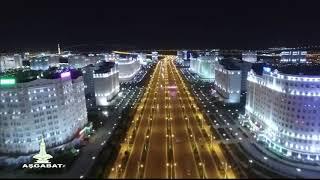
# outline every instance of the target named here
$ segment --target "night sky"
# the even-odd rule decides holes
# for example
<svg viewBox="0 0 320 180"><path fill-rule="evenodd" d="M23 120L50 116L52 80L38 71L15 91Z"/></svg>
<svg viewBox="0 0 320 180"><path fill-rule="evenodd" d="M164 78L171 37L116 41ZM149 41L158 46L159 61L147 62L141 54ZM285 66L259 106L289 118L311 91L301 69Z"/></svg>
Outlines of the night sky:
<svg viewBox="0 0 320 180"><path fill-rule="evenodd" d="M253 3L255 1L214 1L214 4L196 4L182 1L178 3L168 5L161 1L151 4L111 4L106 0L93 3L76 1L16 1L0 2L0 52L13 51L29 49L54 49L59 41L63 48L68 49L84 46L92 48L99 46L105 48L139 48L143 49L160 48L168 49L173 48L261 48L280 46L320 45L320 17L318 8L320 4L313 1L306 4L302 1L261 1Z"/></svg>

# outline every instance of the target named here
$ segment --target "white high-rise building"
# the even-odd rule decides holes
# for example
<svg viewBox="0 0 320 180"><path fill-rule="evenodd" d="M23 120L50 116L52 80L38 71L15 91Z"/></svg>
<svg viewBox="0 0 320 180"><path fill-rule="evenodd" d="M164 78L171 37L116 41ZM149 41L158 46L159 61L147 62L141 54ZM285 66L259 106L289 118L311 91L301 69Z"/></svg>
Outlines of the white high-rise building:
<svg viewBox="0 0 320 180"><path fill-rule="evenodd" d="M89 59L89 63L87 64L95 64L102 61L106 61L105 56L106 55L98 54L88 54L87 58Z"/></svg>
<svg viewBox="0 0 320 180"><path fill-rule="evenodd" d="M238 103L240 102L241 84L241 72L240 68L231 63L227 64L221 64L221 63L217 61L215 65L215 80L214 85L217 92L223 100L224 102L229 103Z"/></svg>
<svg viewBox="0 0 320 180"><path fill-rule="evenodd" d="M39 56L41 57L32 58L30 61L30 69L33 70L48 70L50 66L49 57L50 56Z"/></svg>
<svg viewBox="0 0 320 180"><path fill-rule="evenodd" d="M141 67L141 65L139 61L135 58L127 56L128 57L123 58L119 58L116 62L118 64L119 72L119 80L123 82L130 81L139 71Z"/></svg>
<svg viewBox="0 0 320 180"><path fill-rule="evenodd" d="M60 56L53 54L52 53L49 57L49 66L54 67L59 67L60 65Z"/></svg>
<svg viewBox="0 0 320 180"><path fill-rule="evenodd" d="M20 68L22 65L22 59L21 55L17 54L12 55L14 56L10 55L2 56L0 58L0 71L3 72L10 69Z"/></svg>
<svg viewBox="0 0 320 180"><path fill-rule="evenodd" d="M94 86L94 80L93 78L94 70L98 68L97 67L91 64L88 64L90 65L84 67L82 70L84 82L85 88L85 94L89 96L93 96L95 95Z"/></svg>
<svg viewBox="0 0 320 180"><path fill-rule="evenodd" d="M139 53L137 56L137 60L139 61L141 65L146 65L147 63L147 59L146 54L142 53Z"/></svg>
<svg viewBox="0 0 320 180"><path fill-rule="evenodd" d="M183 63L183 51L179 50L178 52L177 50L177 57L176 61L181 64Z"/></svg>
<svg viewBox="0 0 320 180"><path fill-rule="evenodd" d="M16 69L17 68L22 67L22 56L19 54L14 54L14 57L13 55L15 62Z"/></svg>
<svg viewBox="0 0 320 180"><path fill-rule="evenodd" d="M77 132L83 128L87 123L87 112L85 103L84 86L82 76L75 77L71 77L70 72L56 73L53 75L43 75L40 79L38 75L30 76L26 71L25 74L16 75L15 77L0 77L0 154L9 156L12 155L24 155L38 152L39 148L39 140L43 137L45 141L48 149L59 146L69 142L75 138Z"/></svg>
<svg viewBox="0 0 320 180"><path fill-rule="evenodd" d="M86 66L91 63L89 57L87 57L83 55L71 55L73 56L69 56L68 59L68 64L73 67L76 68L81 68Z"/></svg>
<svg viewBox="0 0 320 180"><path fill-rule="evenodd" d="M254 63L257 62L257 52L253 51L245 51L247 52L243 52L242 55L242 60L250 63Z"/></svg>
<svg viewBox="0 0 320 180"><path fill-rule="evenodd" d="M258 68L249 72L247 80L248 84L246 102L246 114L239 120L242 124L247 125L256 136L258 141L263 142L267 148L285 157L301 161L319 161L320 155L320 146L318 145L320 141L320 124L319 120L320 112L320 80L319 67L311 66L301 66L290 65L292 66L280 67L276 69L268 67Z"/></svg>
<svg viewBox="0 0 320 180"><path fill-rule="evenodd" d="M287 51L282 51L280 54L281 59L280 60L281 63L306 63L307 61L306 54L307 56L307 51L301 51L285 50Z"/></svg>
<svg viewBox="0 0 320 180"><path fill-rule="evenodd" d="M101 62L97 65L98 67L94 71L93 77L94 79L94 88L96 101L96 105L99 106L105 106L109 104L110 100L111 100L116 96L120 89L119 80L119 71L116 63L112 62Z"/></svg>
<svg viewBox="0 0 320 180"><path fill-rule="evenodd" d="M183 58L184 60L188 59L188 52L189 51L185 50L181 52L183 52Z"/></svg>
<svg viewBox="0 0 320 180"><path fill-rule="evenodd" d="M200 56L195 58L193 57L190 58L190 70L200 76L201 79L207 81L214 81L215 75L215 70L214 66L216 61L218 61L218 56L214 55L210 55L208 56Z"/></svg>
<svg viewBox="0 0 320 180"><path fill-rule="evenodd" d="M152 61L157 61L158 59L158 53L159 52L155 51L153 52L152 53Z"/></svg>

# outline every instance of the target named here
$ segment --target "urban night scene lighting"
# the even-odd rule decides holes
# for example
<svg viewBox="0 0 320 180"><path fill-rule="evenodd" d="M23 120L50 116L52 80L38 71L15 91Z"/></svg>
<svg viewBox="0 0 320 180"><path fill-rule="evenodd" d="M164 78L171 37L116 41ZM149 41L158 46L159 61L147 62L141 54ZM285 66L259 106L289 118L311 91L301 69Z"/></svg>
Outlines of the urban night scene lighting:
<svg viewBox="0 0 320 180"><path fill-rule="evenodd" d="M13 78L1 78L0 81L0 85L4 86L7 85L14 85L15 83L15 79Z"/></svg>
<svg viewBox="0 0 320 180"><path fill-rule="evenodd" d="M0 179L52 179L99 179L232 179L311 178L316 179L320 177L320 30L318 10L320 3L299 1L266 1L262 3L251 1L215 2L211 5L184 2L151 4L125 3L113 5L106 1L96 2L67 1L62 3L55 1L22 1L18 2L8 1L0 2L0 94Z"/></svg>

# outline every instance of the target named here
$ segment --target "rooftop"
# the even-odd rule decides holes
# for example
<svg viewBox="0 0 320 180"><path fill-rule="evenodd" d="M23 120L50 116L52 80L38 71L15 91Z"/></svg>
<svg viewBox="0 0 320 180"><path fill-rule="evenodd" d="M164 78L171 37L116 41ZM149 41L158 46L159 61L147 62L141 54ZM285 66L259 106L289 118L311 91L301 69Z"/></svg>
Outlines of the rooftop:
<svg viewBox="0 0 320 180"><path fill-rule="evenodd" d="M106 62L107 61L102 61L97 64L97 69L93 72L98 73L106 73L110 72L111 68L113 68L115 66L115 62L110 62L112 61Z"/></svg>
<svg viewBox="0 0 320 180"><path fill-rule="evenodd" d="M224 69L231 70L240 70L240 68L239 64L244 63L249 63L244 61L243 61L239 59L231 58L225 58L221 60L219 60L219 64L220 64L226 68Z"/></svg>
<svg viewBox="0 0 320 180"><path fill-rule="evenodd" d="M24 83L29 82L35 80L39 78L46 79L56 79L61 78L61 74L64 72L70 72L70 75L72 79L75 79L82 75L81 71L79 71L75 69L66 69L60 70L56 68L51 68L50 70L44 71L38 70L40 71L32 70L19 70L13 71L9 73L3 74L0 77L1 79L12 78L14 78L16 83Z"/></svg>
<svg viewBox="0 0 320 180"><path fill-rule="evenodd" d="M300 75L311 75L315 76L316 75L320 75L320 65L312 64L301 64L299 63L295 65L283 65L276 68L280 72L285 74Z"/></svg>
<svg viewBox="0 0 320 180"><path fill-rule="evenodd" d="M271 67L265 63L255 63L253 64L252 65L252 69L256 74L261 75L262 75L263 71L263 67Z"/></svg>
<svg viewBox="0 0 320 180"><path fill-rule="evenodd" d="M293 64L275 65L274 66L264 63L255 63L257 64L253 64L252 68L255 72L257 74L262 75L263 69L263 67L269 67L273 72L276 68L280 73L286 74L295 75L319 76L320 74L320 65L314 64L299 64L301 63Z"/></svg>

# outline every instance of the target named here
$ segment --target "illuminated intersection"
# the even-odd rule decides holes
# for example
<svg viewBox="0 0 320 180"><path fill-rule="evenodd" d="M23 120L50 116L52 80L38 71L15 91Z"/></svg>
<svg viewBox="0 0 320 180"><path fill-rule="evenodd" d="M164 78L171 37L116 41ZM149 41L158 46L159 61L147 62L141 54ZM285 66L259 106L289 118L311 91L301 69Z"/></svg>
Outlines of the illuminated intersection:
<svg viewBox="0 0 320 180"><path fill-rule="evenodd" d="M221 148L215 141L210 128L183 81L181 76L173 63L173 57L167 56L163 60L159 61L154 71L143 98L135 114L132 125L127 133L125 141L121 145L120 151L110 173L105 175L108 178L237 178L232 169L228 164ZM220 165L223 164L222 171Z"/></svg>

